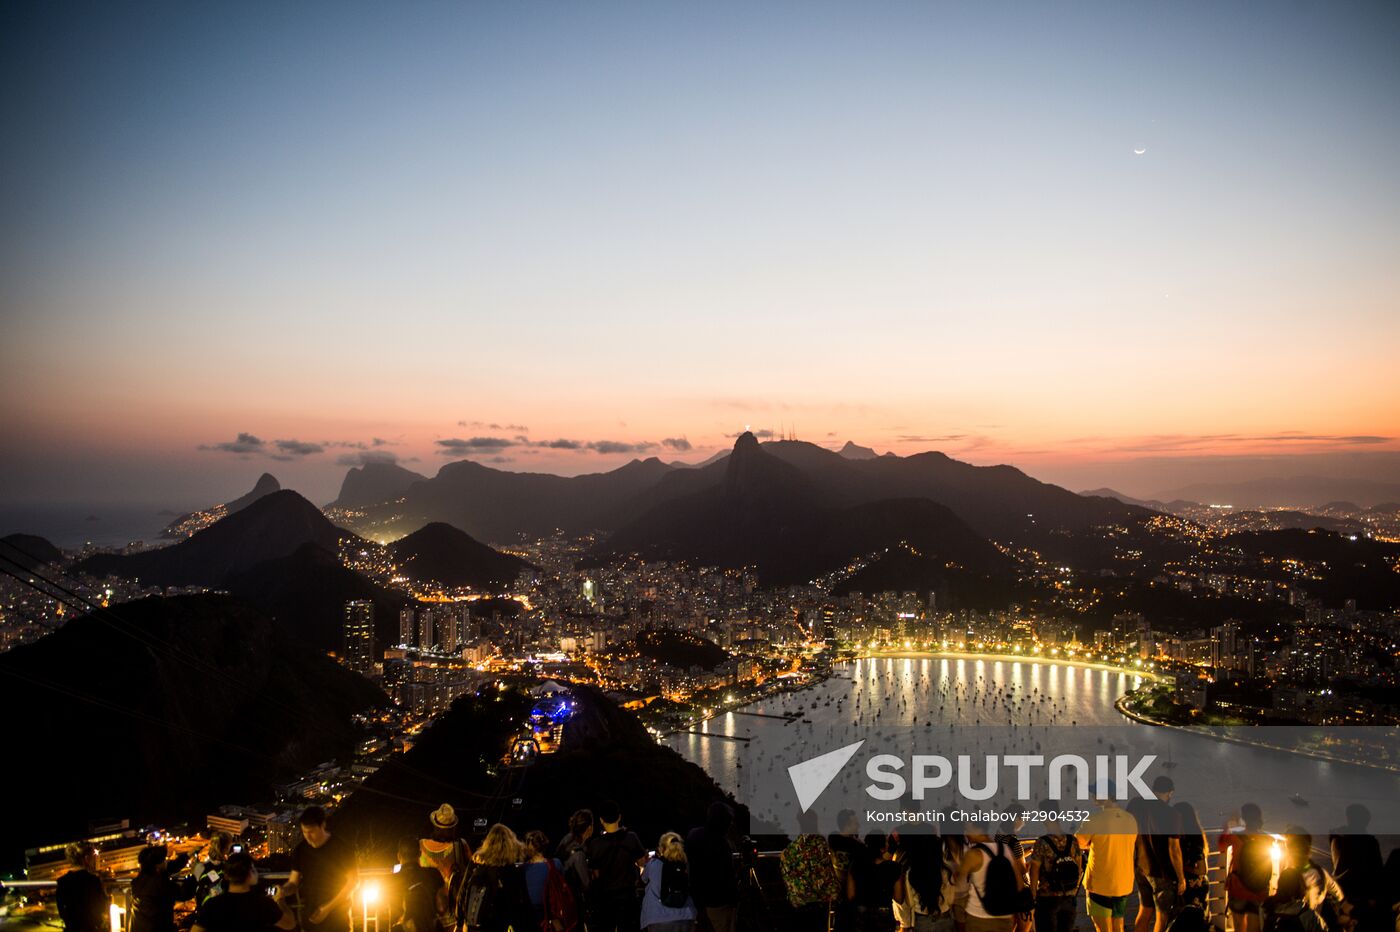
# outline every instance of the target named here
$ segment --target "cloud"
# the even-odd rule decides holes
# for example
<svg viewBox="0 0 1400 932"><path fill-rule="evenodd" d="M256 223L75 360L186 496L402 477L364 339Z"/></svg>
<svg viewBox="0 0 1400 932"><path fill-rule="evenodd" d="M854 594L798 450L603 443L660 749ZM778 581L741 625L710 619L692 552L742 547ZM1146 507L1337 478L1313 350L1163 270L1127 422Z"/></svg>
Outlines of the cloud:
<svg viewBox="0 0 1400 932"><path fill-rule="evenodd" d="M382 438L374 437L371 441L372 446L377 447L387 445L391 442Z"/></svg>
<svg viewBox="0 0 1400 932"><path fill-rule="evenodd" d="M466 439L452 438L437 440L436 444L440 447L439 453L446 455L480 452L493 452L502 450L516 445L517 441L511 439L498 437L474 437Z"/></svg>
<svg viewBox="0 0 1400 932"><path fill-rule="evenodd" d="M645 452L655 448L655 444L648 442L631 443L607 440L591 441L587 444L587 448L601 454L636 453Z"/></svg>
<svg viewBox="0 0 1400 932"><path fill-rule="evenodd" d="M1195 452L1204 449L1261 444L1300 443L1311 445L1340 447L1391 443L1396 438L1376 435L1343 435L1305 434L1294 430L1265 435L1225 434L1191 435L1169 434L1129 438L1107 443L1099 452L1120 453L1150 453ZM1089 443L1106 439L1097 437L1075 438L1071 443Z"/></svg>
<svg viewBox="0 0 1400 932"><path fill-rule="evenodd" d="M299 457L317 454L324 452L325 444L288 439L275 441L275 445L280 454L289 457Z"/></svg>
<svg viewBox="0 0 1400 932"><path fill-rule="evenodd" d="M692 445L685 437L679 438L666 438L661 441L662 446L669 449L679 451L688 451L692 449Z"/></svg>
<svg viewBox="0 0 1400 932"><path fill-rule="evenodd" d="M576 450L583 449L585 444L579 440L561 439L546 441L537 441L531 445L543 449Z"/></svg>
<svg viewBox="0 0 1400 932"><path fill-rule="evenodd" d="M352 454L344 454L337 458L337 465L353 467L374 464L395 464L399 461L397 455L391 451L379 450L371 450Z"/></svg>
<svg viewBox="0 0 1400 932"><path fill-rule="evenodd" d="M765 428L763 429L753 430L747 431L754 435L756 439L772 439L775 435L775 431ZM729 439L736 439L742 435L745 431L741 431L723 435Z"/></svg>
<svg viewBox="0 0 1400 932"><path fill-rule="evenodd" d="M203 450L243 454L262 452L265 447L264 441L250 433L240 432L237 436L236 440L208 445L200 445L199 449Z"/></svg>
<svg viewBox="0 0 1400 932"><path fill-rule="evenodd" d="M487 422L475 420L470 421L462 420L457 422L457 426L472 429L482 429L511 432L521 434L529 434L529 428L519 424Z"/></svg>

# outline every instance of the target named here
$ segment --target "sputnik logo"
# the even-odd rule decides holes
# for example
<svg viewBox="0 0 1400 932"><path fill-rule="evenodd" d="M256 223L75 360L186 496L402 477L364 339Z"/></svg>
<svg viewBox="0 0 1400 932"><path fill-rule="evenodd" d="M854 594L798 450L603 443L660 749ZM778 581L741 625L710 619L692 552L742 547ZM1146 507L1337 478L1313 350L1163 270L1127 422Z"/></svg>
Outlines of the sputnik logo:
<svg viewBox="0 0 1400 932"><path fill-rule="evenodd" d="M866 740L862 740L788 767L788 772L802 810L806 812L863 745Z"/></svg>

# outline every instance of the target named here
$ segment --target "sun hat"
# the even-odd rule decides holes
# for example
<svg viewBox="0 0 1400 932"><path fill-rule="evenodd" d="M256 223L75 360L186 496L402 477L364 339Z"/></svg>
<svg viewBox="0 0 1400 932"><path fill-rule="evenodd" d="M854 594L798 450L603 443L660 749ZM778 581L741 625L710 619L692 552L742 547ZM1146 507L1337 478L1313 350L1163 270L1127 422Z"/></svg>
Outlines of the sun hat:
<svg viewBox="0 0 1400 932"><path fill-rule="evenodd" d="M433 825L436 827L445 829L455 827L458 820L453 808L449 803L445 803L432 813L430 818Z"/></svg>

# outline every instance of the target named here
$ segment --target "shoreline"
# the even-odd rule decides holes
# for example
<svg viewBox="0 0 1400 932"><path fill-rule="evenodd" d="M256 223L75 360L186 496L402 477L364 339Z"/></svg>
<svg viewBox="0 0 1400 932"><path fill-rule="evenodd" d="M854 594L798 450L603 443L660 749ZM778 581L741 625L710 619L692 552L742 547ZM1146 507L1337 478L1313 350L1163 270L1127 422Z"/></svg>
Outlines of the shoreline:
<svg viewBox="0 0 1400 932"><path fill-rule="evenodd" d="M1156 681L1166 681L1168 677L1153 670L1125 667L1103 661L1095 661L1064 657L1017 653L1001 653L980 651L892 649L888 650L859 652L853 660L839 662L848 663L868 659L924 658L934 657L960 659L1007 661L1016 663L1047 664L1078 667L1135 676Z"/></svg>
<svg viewBox="0 0 1400 932"><path fill-rule="evenodd" d="M866 651L858 653L854 658L834 662L833 667L869 659L927 658L936 657L946 659L1008 661L1016 663L1040 663L1075 667L1122 674L1159 682L1167 680L1166 676L1155 671L1123 667L1105 662L1053 656L943 650L915 650L902 648L883 651ZM705 723L721 717L726 714L766 701L774 697L767 695L751 699L743 703L725 707L687 724L686 728L678 729L658 736L662 738L689 733ZM802 693L838 675L834 673L816 674L813 679L799 689L779 690L779 693ZM1126 716L1119 704L1131 694L1132 690L1115 699L1115 709Z"/></svg>
<svg viewBox="0 0 1400 932"><path fill-rule="evenodd" d="M1128 708L1127 704L1132 694L1128 693L1115 700L1115 707L1120 714L1135 722L1149 726L1176 730L1192 736L1216 740L1244 747L1295 755L1322 762L1364 767L1389 773L1400 773L1400 766L1339 756L1305 749L1285 747L1266 742L1249 740L1242 736L1218 733L1205 729L1158 720ZM1269 728L1267 725L1226 726L1227 727L1252 728Z"/></svg>

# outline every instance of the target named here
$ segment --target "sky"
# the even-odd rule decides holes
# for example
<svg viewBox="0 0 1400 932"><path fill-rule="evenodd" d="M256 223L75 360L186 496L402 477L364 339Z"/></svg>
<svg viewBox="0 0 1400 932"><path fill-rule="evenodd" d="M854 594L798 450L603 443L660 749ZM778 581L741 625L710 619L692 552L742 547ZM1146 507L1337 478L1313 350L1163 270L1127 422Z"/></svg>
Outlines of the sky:
<svg viewBox="0 0 1400 932"><path fill-rule="evenodd" d="M180 507L228 499L266 470L320 502L332 499L348 464L386 457L426 474L465 456L502 468L575 474L613 468L638 455L701 461L749 426L836 447L847 440L903 454L934 448L974 463L1008 463L1077 489L1112 484L1143 495L1252 462L1267 475L1344 463L1357 474L1396 479L1400 409L1400 6L1393 4L1105 4L672 2L9 4L0 13L0 502L161 502Z"/></svg>

